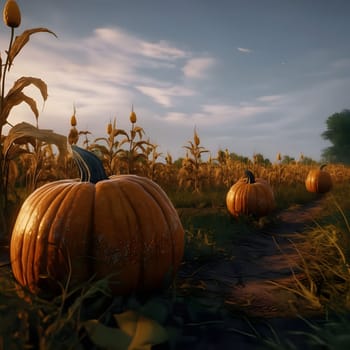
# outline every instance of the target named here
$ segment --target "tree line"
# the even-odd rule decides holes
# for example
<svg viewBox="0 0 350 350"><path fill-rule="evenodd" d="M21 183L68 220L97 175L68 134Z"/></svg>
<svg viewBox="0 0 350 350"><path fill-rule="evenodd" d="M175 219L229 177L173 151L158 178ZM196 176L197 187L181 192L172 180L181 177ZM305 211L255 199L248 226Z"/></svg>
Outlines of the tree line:
<svg viewBox="0 0 350 350"><path fill-rule="evenodd" d="M350 163L350 109L344 109L343 111L330 115L326 121L327 128L321 135L324 139L329 141L332 145L326 148L322 152L322 157L324 161L335 163L341 163L349 165Z"/></svg>

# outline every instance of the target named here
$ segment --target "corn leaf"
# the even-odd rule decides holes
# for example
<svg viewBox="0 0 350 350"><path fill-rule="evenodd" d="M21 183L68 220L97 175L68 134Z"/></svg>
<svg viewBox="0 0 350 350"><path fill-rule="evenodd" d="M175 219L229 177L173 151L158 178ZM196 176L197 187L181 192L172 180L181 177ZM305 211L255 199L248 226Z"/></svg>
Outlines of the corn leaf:
<svg viewBox="0 0 350 350"><path fill-rule="evenodd" d="M13 160L22 154L24 154L28 152L17 144L13 144L12 147L10 147L6 155L6 160L10 161ZM27 141L30 143L31 143L32 140ZM24 141L23 143L25 143Z"/></svg>
<svg viewBox="0 0 350 350"><path fill-rule="evenodd" d="M185 160L193 166L197 165L196 164L196 163L193 159L189 158Z"/></svg>
<svg viewBox="0 0 350 350"><path fill-rule="evenodd" d="M18 55L22 48L26 45L29 40L31 35L35 33L41 32L45 32L49 33L53 35L57 38L56 34L50 30L46 28L32 28L34 29L29 29L24 31L21 35L17 36L16 37L13 43L9 52L8 53L9 65L8 70L10 70L10 68L13 62L15 57Z"/></svg>
<svg viewBox="0 0 350 350"><path fill-rule="evenodd" d="M120 147L124 144L128 143L131 141L127 138L122 139L119 143L119 147Z"/></svg>
<svg viewBox="0 0 350 350"><path fill-rule="evenodd" d="M90 146L92 151L96 151L95 150L99 152L103 155L105 155L103 156L109 155L109 151L106 146L98 144L93 144Z"/></svg>
<svg viewBox="0 0 350 350"><path fill-rule="evenodd" d="M108 138L104 137L99 137L100 138L96 138L94 141L95 143L98 142L103 141L107 143L108 145L109 141ZM94 144L92 145L91 146L91 147L95 147L96 145Z"/></svg>
<svg viewBox="0 0 350 350"><path fill-rule="evenodd" d="M114 129L113 136L115 137L119 135L123 135L127 137L128 139L128 135L126 131L122 129Z"/></svg>
<svg viewBox="0 0 350 350"><path fill-rule="evenodd" d="M142 139L142 135L145 133L142 127L136 126L135 126L133 130L134 132L139 134L139 138Z"/></svg>
<svg viewBox="0 0 350 350"><path fill-rule="evenodd" d="M142 153L138 153L138 154L134 156L134 160L137 161L143 161L143 160L147 161L148 157L147 159L147 156Z"/></svg>
<svg viewBox="0 0 350 350"><path fill-rule="evenodd" d="M135 143L134 142L132 149L132 151L136 151L139 147L145 154L146 152L146 147L145 149L144 145L148 145L147 142L143 141L139 141Z"/></svg>
<svg viewBox="0 0 350 350"><path fill-rule="evenodd" d="M32 77L21 77L14 83L12 88L8 92L7 96L9 96L23 90L26 86L33 84L35 86L39 89L44 100L45 102L48 96L46 83L42 80L38 78Z"/></svg>
<svg viewBox="0 0 350 350"><path fill-rule="evenodd" d="M4 152L4 157L6 158L8 154L13 143L18 144L25 144L32 141L32 139L36 139L40 141L45 142L49 144L55 144L59 151L59 161L63 161L68 153L67 141L67 137L53 132L52 130L44 129L40 129L26 122L22 122L14 126L9 132L9 133L5 139L3 148Z"/></svg>
<svg viewBox="0 0 350 350"><path fill-rule="evenodd" d="M22 77L16 81L8 92L5 98L4 98L2 110L0 117L0 121L1 125L5 124L12 108L17 105L23 102L27 103L33 112L36 118L38 118L39 114L35 100L25 94L21 91L27 86L32 85L36 86L39 90L45 102L48 96L46 83L42 80L38 78L30 77Z"/></svg>
<svg viewBox="0 0 350 350"><path fill-rule="evenodd" d="M9 169L8 176L8 186L14 188L16 181L18 178L19 174L18 163L12 160L8 162L8 171Z"/></svg>
<svg viewBox="0 0 350 350"><path fill-rule="evenodd" d="M3 109L1 114L0 117L0 121L1 125L5 124L9 115L9 114L13 107L23 102L27 103L33 112L36 118L38 118L39 114L36 104L35 100L30 97L29 97L22 92L18 92L18 93L8 96L4 99Z"/></svg>
<svg viewBox="0 0 350 350"><path fill-rule="evenodd" d="M191 146L183 146L183 148L185 148L191 151L195 148L193 144L191 144L193 143L189 141L189 144L190 142Z"/></svg>

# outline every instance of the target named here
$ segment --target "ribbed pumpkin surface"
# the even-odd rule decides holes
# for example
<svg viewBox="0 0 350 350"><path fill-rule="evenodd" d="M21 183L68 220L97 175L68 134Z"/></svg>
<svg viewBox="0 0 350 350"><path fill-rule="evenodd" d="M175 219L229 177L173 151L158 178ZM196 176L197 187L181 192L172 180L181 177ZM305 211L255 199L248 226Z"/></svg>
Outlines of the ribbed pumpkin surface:
<svg viewBox="0 0 350 350"><path fill-rule="evenodd" d="M149 291L160 287L170 272L175 273L182 259L184 247L184 232L178 214L165 193L157 184L146 178L133 175L121 175L100 181L96 184L71 180L57 181L43 186L31 194L24 203L19 213L13 230L10 247L12 270L19 283L27 287L33 292L57 289L57 281L65 284L69 275L73 284L86 281L93 277L97 279L113 275L110 285L114 294L126 294L136 291Z"/></svg>
<svg viewBox="0 0 350 350"><path fill-rule="evenodd" d="M244 178L239 180L231 187L226 196L226 203L228 211L234 216L243 215L249 215L251 214L260 217L268 214L275 208L274 194L268 183L263 179L257 178L254 183L250 183Z"/></svg>
<svg viewBox="0 0 350 350"><path fill-rule="evenodd" d="M321 169L324 167L322 167L318 169L311 169L308 174L305 181L305 186L307 190L307 191L317 193L325 193L330 191L332 187L332 180L331 175L326 171Z"/></svg>

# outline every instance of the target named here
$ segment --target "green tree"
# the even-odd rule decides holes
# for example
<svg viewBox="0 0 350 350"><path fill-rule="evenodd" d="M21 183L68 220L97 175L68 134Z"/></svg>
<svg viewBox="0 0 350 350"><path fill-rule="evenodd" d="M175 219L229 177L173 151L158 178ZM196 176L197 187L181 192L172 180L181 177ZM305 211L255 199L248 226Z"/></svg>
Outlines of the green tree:
<svg viewBox="0 0 350 350"><path fill-rule="evenodd" d="M253 155L253 159L254 163L266 166L270 166L271 164L271 163L269 159L264 157L261 153L257 153Z"/></svg>
<svg viewBox="0 0 350 350"><path fill-rule="evenodd" d="M339 162L347 164L350 164L350 140L349 136L350 132L350 110L346 109L339 113L335 113L328 117L326 122L327 130L322 133L322 137L326 140L330 141L333 145L323 150L322 155L323 159L330 162Z"/></svg>
<svg viewBox="0 0 350 350"><path fill-rule="evenodd" d="M281 161L282 164L291 164L295 163L295 158L288 155L284 155Z"/></svg>

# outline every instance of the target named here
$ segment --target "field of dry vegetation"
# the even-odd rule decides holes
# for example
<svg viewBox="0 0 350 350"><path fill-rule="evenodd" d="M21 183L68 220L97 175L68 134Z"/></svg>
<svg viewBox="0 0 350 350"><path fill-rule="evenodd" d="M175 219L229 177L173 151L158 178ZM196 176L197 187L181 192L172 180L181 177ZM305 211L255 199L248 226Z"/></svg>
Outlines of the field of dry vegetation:
<svg viewBox="0 0 350 350"><path fill-rule="evenodd" d="M250 158L238 155L227 149L214 153L206 148L197 130L193 130L193 139L182 142L183 157L175 160L170 153L164 155L142 127L142 118L131 109L129 130L119 129L117 120L110 121L106 127L106 134L92 140L89 130L79 130L79 119L74 108L67 135L58 135L55 131L39 129L39 114L36 101L24 93L24 88L31 85L38 89L44 101L48 98L46 83L41 79L28 76L17 79L9 90L5 92L5 81L15 58L28 42L31 35L40 32L56 35L46 28L30 29L15 37L14 30L20 25L20 12L15 0L7 0L4 10L4 22L12 31L5 61L0 61L0 267L0 349L179 349L205 349L205 341L214 344L219 337L225 345L240 342L247 349L254 349L257 345L266 349L296 349L300 340L286 336L286 329L280 329L284 322L266 326L269 320L248 318L245 313L248 303L237 308L227 307L228 303L217 294L213 296L203 279L196 279L196 285L187 282L205 268L218 262L230 263L235 260L243 237L245 244L252 237L261 237L271 230L275 233L282 229L281 213L290 213L297 207L299 216L308 211L311 204L318 203L320 210L301 228L289 242L299 258L298 270L304 278L297 279L293 269L294 284L285 288L315 312L315 319L306 320L304 315L295 315L292 321L303 327L295 329L303 340L303 349L341 349L350 344L349 332L350 282L349 257L350 226L348 221L350 210L349 191L350 167L342 164L326 164L333 183L332 191L324 194L310 193L305 188L305 179L311 169L317 168L322 164L302 155L296 160L276 153L276 159L269 160L259 153ZM9 248L12 229L22 202L39 187L55 180L79 178L79 171L72 157L71 145L77 144L99 156L107 175L135 174L151 179L164 190L179 214L185 233L185 251L179 274L169 288L151 295L116 297L111 295L106 279L98 280L91 279L78 286L65 286L57 297L50 300L29 292L17 283L12 275ZM247 169L270 185L276 199L276 208L268 217L258 218L252 215L233 218L227 211L225 199L229 188L243 177ZM8 119L13 107L21 103L27 104L35 116L35 126L24 122L16 125L10 125ZM10 126L9 134L3 135L4 125Z"/></svg>
<svg viewBox="0 0 350 350"><path fill-rule="evenodd" d="M162 159L157 146L152 144L137 121L131 121L129 131L116 129L116 122L108 124L106 136L86 142L89 133L79 133L75 115L68 138L72 145L81 137L80 144L98 155L103 162L107 174L136 174L151 178L163 188L178 211L185 230L186 240L183 267L193 269L193 274L203 266L214 261L233 259L230 246L237 243L242 235L253 235L278 224L277 214L284 210L321 200L323 215L314 218L315 222L309 229L299 233L295 248L303 258L301 267L308 278L301 282L296 279L293 293L319 311L317 322L308 327L305 319L301 328L310 344L329 342L334 320L329 315L336 312L339 338L350 328L345 320L349 304L350 287L349 254L348 245L350 230L347 220L350 207L347 195L349 191L350 168L341 164L327 164L327 171L332 175L333 191L324 195L307 192L304 182L309 170L320 165L315 162L292 161L284 162L277 159L272 163L258 157L251 159L236 156L227 150L218 152L217 156L202 160L202 154L209 151L202 146L198 133L194 131L193 139L184 144L184 158L173 161L169 153ZM249 344L246 348L259 344L267 348L293 349L295 342L286 347L282 331L275 325L269 333L261 329L261 321L241 318L245 311L228 308L226 303L212 305L213 296L203 284L199 293L198 288L179 281L163 293L144 298L111 298L105 281L91 281L73 290L63 290L61 295L53 301L49 302L23 290L14 280L5 257L13 223L20 205L35 189L48 182L80 176L68 149L59 144L65 139L25 124L20 124L13 127L3 143L7 148L3 177L4 190L3 194L5 230L1 232L3 264L0 268L0 343L5 348L20 349L26 347L56 348L60 345L70 348L108 348L108 342L120 342L124 335L117 333L113 319L131 310L148 317L147 327L161 327L151 339L152 344L162 343L167 348L193 348L203 334L224 333L221 337ZM249 217L241 220L233 219L226 211L225 198L228 188L243 176L246 168L269 182L275 194L276 209L266 220ZM317 288L322 279L322 292ZM23 132L31 135L23 138ZM195 348L204 348L202 343Z"/></svg>

